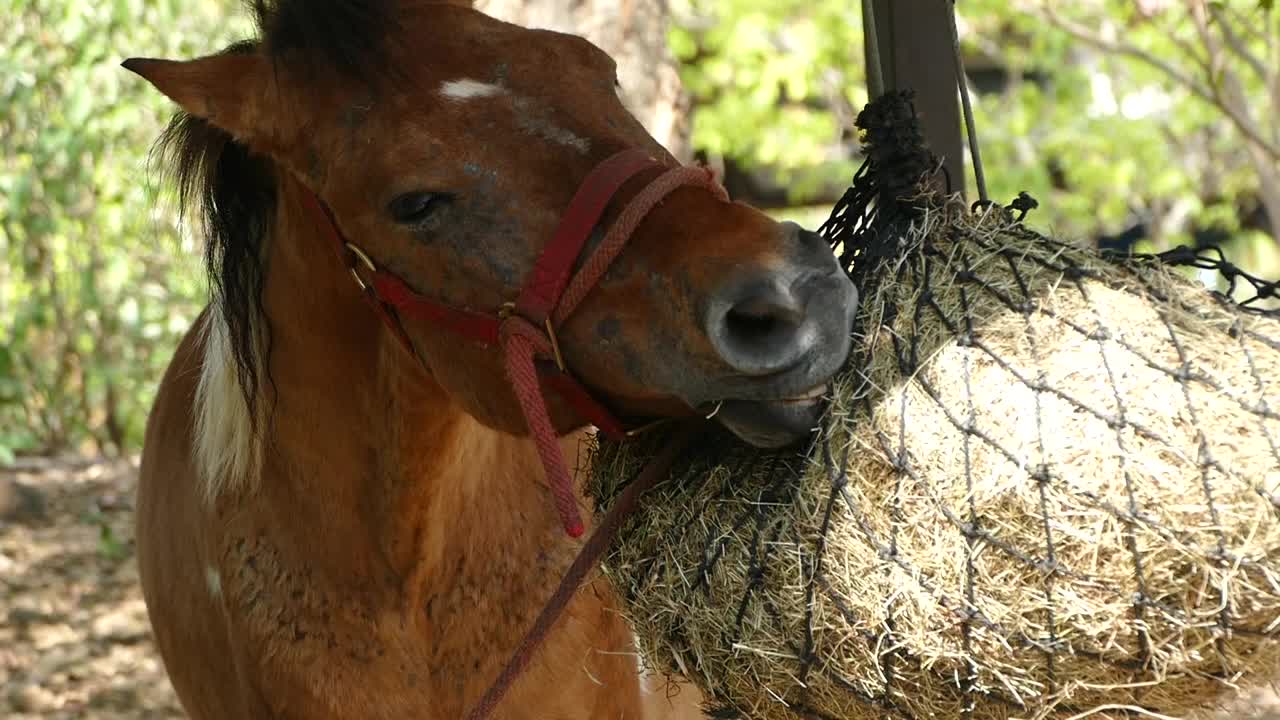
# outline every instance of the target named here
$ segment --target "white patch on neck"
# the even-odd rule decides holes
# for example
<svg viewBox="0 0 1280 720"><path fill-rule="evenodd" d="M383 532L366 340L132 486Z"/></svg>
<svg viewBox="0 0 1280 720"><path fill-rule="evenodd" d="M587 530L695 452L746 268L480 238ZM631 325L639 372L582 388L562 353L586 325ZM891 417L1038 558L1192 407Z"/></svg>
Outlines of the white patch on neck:
<svg viewBox="0 0 1280 720"><path fill-rule="evenodd" d="M207 566L205 570L205 577L208 590L213 598L221 598L222 589L220 573L217 569L211 566Z"/></svg>
<svg viewBox="0 0 1280 720"><path fill-rule="evenodd" d="M505 89L497 85L464 78L462 79L444 82L441 87L440 94L449 100L461 101L498 96L506 93Z"/></svg>
<svg viewBox="0 0 1280 720"><path fill-rule="evenodd" d="M254 431L254 418L262 419L261 405L255 397L255 408L247 404L238 381L235 359L220 305L216 301L210 308L203 327L204 353L195 399L194 441L198 475L205 499L210 505L225 492L252 489L256 483L261 459L262 444ZM259 363L264 357L260 337L255 337L252 362Z"/></svg>

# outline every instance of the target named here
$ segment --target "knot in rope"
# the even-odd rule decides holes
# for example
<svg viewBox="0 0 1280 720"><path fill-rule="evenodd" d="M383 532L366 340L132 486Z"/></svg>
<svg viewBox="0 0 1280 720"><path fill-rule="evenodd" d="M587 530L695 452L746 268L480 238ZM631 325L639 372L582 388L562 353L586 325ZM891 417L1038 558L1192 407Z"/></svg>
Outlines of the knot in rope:
<svg viewBox="0 0 1280 720"><path fill-rule="evenodd" d="M584 530L572 479L559 446L558 435L552 422L540 387L539 376L534 360L537 355L550 356L553 352L552 343L544 331L522 316L512 314L505 318L499 328L499 336L503 349L507 375L520 406L544 470L554 503L565 531L570 537L579 538Z"/></svg>

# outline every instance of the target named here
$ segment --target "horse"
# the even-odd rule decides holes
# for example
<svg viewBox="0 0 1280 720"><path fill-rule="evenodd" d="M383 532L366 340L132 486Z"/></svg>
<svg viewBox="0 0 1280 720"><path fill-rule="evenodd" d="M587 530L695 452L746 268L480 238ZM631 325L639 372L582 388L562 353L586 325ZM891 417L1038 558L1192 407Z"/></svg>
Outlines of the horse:
<svg viewBox="0 0 1280 720"><path fill-rule="evenodd" d="M175 350L148 417L138 490L136 539L141 580L155 641L181 704L193 720L233 718L459 718L483 695L576 554L589 512L571 469L590 435L613 421L624 434L654 421L709 415L749 443L773 448L801 440L815 424L823 389L848 354L855 292L820 236L728 199L700 169L681 167L623 107L611 57L579 37L498 22L463 3L415 0L255 0L256 37L190 61L134 58L123 63L180 108L158 144L185 214L202 217L212 298ZM497 713L507 720L674 717L696 705L696 692L654 700L614 590L598 576L580 589ZM542 306L524 300L551 286Z"/></svg>

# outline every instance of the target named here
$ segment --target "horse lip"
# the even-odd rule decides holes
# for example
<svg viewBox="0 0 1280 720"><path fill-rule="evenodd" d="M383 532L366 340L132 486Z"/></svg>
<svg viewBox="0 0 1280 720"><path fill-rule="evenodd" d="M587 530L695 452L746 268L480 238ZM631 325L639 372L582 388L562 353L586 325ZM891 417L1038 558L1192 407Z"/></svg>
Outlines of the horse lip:
<svg viewBox="0 0 1280 720"><path fill-rule="evenodd" d="M806 390L785 395L777 394L766 395L755 393L744 393L740 395L731 393L717 399L703 402L696 406L699 411L708 412L713 412L716 407L727 402L741 402L765 405L776 404L792 405L811 404L822 400L829 396L831 389L831 381L826 381L813 386Z"/></svg>
<svg viewBox="0 0 1280 720"><path fill-rule="evenodd" d="M779 398L776 402L788 404L806 403L816 401L822 399L830 390L830 383L822 383L801 394L795 396Z"/></svg>
<svg viewBox="0 0 1280 720"><path fill-rule="evenodd" d="M712 404L708 418L713 419L728 429L741 439L754 446L769 449L777 449L793 444L811 433L819 423L824 401L821 396L792 401L729 399Z"/></svg>

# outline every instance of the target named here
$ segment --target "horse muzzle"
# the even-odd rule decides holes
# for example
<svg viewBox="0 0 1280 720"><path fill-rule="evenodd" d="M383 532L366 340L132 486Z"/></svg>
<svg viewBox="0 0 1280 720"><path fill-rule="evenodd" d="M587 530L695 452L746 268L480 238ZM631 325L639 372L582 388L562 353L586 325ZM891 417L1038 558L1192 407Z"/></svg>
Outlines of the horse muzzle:
<svg viewBox="0 0 1280 720"><path fill-rule="evenodd" d="M699 406L744 440L760 447L783 447L808 435L820 419L827 385L844 364L851 347L851 331L859 294L819 235L794 228L795 248L789 260L767 274L735 279L711 299L704 320L705 331L721 361L735 373L731 388L719 399Z"/></svg>

